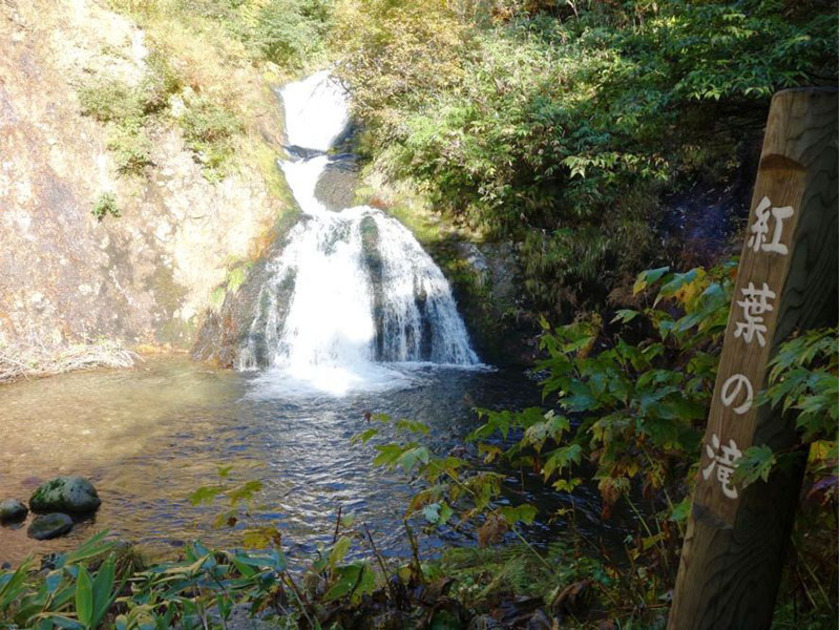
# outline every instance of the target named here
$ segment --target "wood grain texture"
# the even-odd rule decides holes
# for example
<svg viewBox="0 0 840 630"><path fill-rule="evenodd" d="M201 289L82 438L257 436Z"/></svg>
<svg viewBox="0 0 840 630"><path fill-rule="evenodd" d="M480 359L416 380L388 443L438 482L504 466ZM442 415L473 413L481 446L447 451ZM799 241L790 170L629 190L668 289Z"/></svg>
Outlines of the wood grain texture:
<svg viewBox="0 0 840 630"><path fill-rule="evenodd" d="M744 397L727 407L720 398L724 382L735 373L750 379L756 393L765 386L768 362L782 342L795 332L838 323L838 202L837 89L798 89L779 92L772 101L752 203L749 226L756 220L756 208L767 197L775 208L793 206L794 215L785 220L781 243L788 248L788 255L759 250L750 245L748 226L704 444L711 444L713 435L726 444L731 438L742 452L751 445L767 444L775 451L793 449L798 442L793 422L767 407L753 405L745 414L732 411ZM767 483L761 481L737 490L737 497L726 496L719 478L698 476L668 627L672 629L769 629L805 462L803 451L795 464L784 470L775 470ZM773 311L762 314L767 329L765 346L734 336L739 321L744 322L741 290L751 283L758 288L766 284L776 294ZM704 450L701 456L701 469L712 461Z"/></svg>

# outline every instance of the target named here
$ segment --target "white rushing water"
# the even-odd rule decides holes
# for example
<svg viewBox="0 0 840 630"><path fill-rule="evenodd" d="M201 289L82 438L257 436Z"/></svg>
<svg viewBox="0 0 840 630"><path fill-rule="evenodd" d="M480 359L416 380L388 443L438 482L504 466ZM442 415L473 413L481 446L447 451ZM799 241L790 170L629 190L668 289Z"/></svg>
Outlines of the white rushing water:
<svg viewBox="0 0 840 630"><path fill-rule="evenodd" d="M405 364L428 363L468 367L479 365L445 277L409 231L395 219L372 207L359 206L332 213L316 197L316 186L330 161L326 153L348 129L348 106L344 90L324 71L280 90L285 109L288 142L308 157L280 163L291 190L305 217L290 232L285 250L270 263L270 278L261 289L247 341L241 349L238 368L248 370L266 366L272 368L259 379L261 397L311 391L342 395L353 390L387 389L410 381Z"/></svg>

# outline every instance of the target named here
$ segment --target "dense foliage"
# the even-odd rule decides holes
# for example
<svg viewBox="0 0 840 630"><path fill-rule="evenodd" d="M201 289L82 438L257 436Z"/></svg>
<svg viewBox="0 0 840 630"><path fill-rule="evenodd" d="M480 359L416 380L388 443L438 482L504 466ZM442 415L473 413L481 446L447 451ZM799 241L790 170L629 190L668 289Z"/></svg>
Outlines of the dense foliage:
<svg viewBox="0 0 840 630"><path fill-rule="evenodd" d="M742 1L583 3L456 2L414 3L389 0L346 2L336 14L335 44L346 53L340 71L353 92L355 112L365 125L363 148L395 177L410 178L422 186L440 210L488 235L516 240L522 244L526 290L534 303L550 315L572 300L596 303L622 279L655 261L661 192L700 181L710 184L733 179L743 145L755 146L773 92L784 87L836 82L836 6L805 3Z"/></svg>
<svg viewBox="0 0 840 630"><path fill-rule="evenodd" d="M588 564L562 578L549 566L529 569L543 573L546 601L550 601L549 587L566 587L585 577L611 615L656 625L664 620L663 600L674 583L693 484L698 471L700 441L705 430L737 265L729 262L709 270L698 268L685 273L670 273L666 267L640 273L634 287L648 305L640 310L620 310L609 326L593 316L553 330L547 326L541 341L548 356L537 365L548 407L513 411L479 411L485 422L471 434L486 467L477 466L473 459L436 454L420 439L424 426L403 420L393 426L413 437L376 446L376 463L415 474L427 483L408 507L408 514L421 514L431 525L473 532L481 547L507 539L512 531L524 543L516 523L530 523L537 517L565 520L574 539L581 516L573 499L555 514L539 514L535 506L510 504L504 481L512 470L568 494L596 486L602 501L601 521L607 523L616 509L634 514L625 558L610 557L603 542L581 534ZM809 331L783 344L773 362L769 386L759 399L765 404L795 412L802 441L810 451L808 472L786 586L781 597L780 619L791 607L818 626L837 615L837 601L828 594L836 590L837 428L837 330ZM747 448L735 471L737 484L766 483L772 468L782 463L787 453L774 453L766 447ZM365 442L381 431L374 427L358 437ZM621 612L617 601L632 609Z"/></svg>

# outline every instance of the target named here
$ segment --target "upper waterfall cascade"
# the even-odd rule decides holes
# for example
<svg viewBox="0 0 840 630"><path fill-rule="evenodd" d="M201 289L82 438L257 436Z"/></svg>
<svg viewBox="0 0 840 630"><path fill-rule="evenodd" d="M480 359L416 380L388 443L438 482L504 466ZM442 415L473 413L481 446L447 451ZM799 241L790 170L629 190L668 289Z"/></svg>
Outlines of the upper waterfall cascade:
<svg viewBox="0 0 840 630"><path fill-rule="evenodd" d="M285 111L288 142L304 157L279 163L304 217L290 232L283 252L269 263L269 280L261 287L247 340L240 351L238 368L246 370L267 366L305 389L340 394L354 389L387 386L396 375L392 364L415 362L468 366L479 365L446 278L409 231L399 221L374 208L360 205L332 213L315 197L317 184L332 158L327 153L347 131L349 118L346 92L325 70L299 82L289 84L280 91Z"/></svg>

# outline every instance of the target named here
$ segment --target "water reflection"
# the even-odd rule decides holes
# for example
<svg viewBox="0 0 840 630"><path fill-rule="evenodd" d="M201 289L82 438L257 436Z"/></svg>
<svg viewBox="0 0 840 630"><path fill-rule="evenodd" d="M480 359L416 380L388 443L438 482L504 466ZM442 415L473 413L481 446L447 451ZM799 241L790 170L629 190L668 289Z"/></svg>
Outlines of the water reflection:
<svg viewBox="0 0 840 630"><path fill-rule="evenodd" d="M472 405L511 406L536 403L534 387L517 375L417 366L400 390L352 394L343 398L264 395L265 377L214 370L175 356L150 359L133 371L76 373L37 381L23 382L0 388L0 498L15 497L26 500L40 481L58 474L80 474L92 479L104 502L94 521L79 525L68 538L36 544L27 538L24 529L0 528L0 561L18 562L32 549L43 552L72 547L98 529L108 528L121 538L146 545L151 551L165 550L197 537L214 544L234 544L241 538L232 531L212 529L212 519L227 506L191 506L187 498L197 487L216 483L218 466L233 466L234 481L258 479L265 483L248 525L271 524L279 526L293 552L307 553L318 540L330 540L337 506L369 523L379 534L383 548L393 552L403 548L400 518L411 490L403 478L371 468L372 447L350 444L350 437L366 428L365 411L425 421L432 426L432 441L444 450L470 429Z"/></svg>

